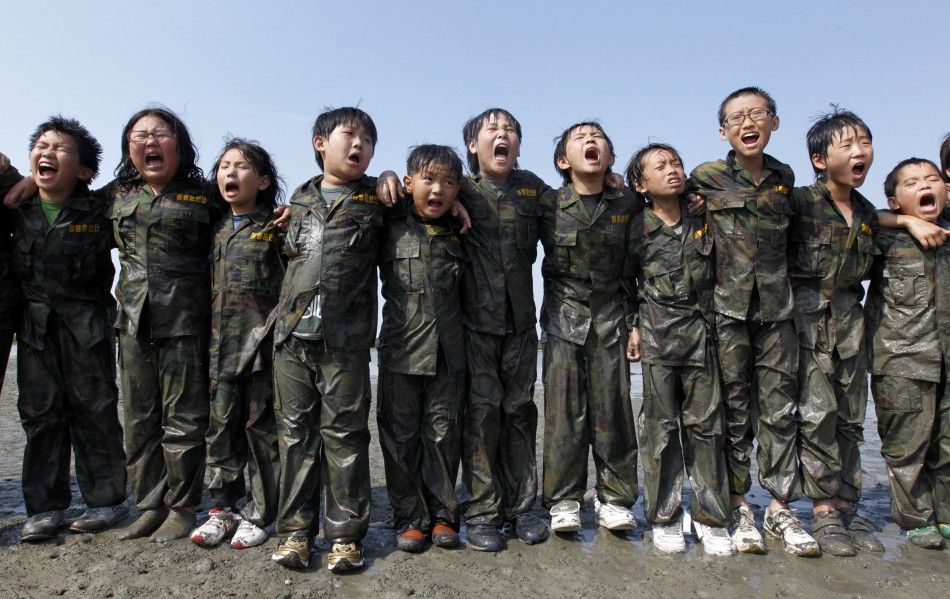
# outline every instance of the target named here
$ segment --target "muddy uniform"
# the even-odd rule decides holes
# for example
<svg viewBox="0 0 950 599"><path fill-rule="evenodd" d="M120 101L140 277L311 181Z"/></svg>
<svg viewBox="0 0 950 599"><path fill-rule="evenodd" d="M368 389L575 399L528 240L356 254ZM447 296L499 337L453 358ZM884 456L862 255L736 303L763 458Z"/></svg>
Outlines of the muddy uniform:
<svg viewBox="0 0 950 599"><path fill-rule="evenodd" d="M210 376L212 393L207 441L207 459L210 476L209 491L217 508L231 507L247 493L243 468L247 465L251 497L241 512L242 517L260 527L270 525L276 517L279 467L273 400L272 354L273 346L267 319L277 302L283 275L283 263L280 253L283 237L275 226L271 205L259 205L236 225L229 214L221 220L212 249L212 304L210 350Z"/></svg>
<svg viewBox="0 0 950 599"><path fill-rule="evenodd" d="M117 288L119 345L128 469L134 500L140 510L155 509L164 505L174 508L192 508L200 504L205 460L205 439L209 412L208 343L210 324L210 270L208 265L214 224L222 212L203 181L174 180L157 195L145 183L126 189L114 182L104 190L112 202L112 221L121 267Z"/></svg>
<svg viewBox="0 0 950 599"><path fill-rule="evenodd" d="M16 214L14 262L23 293L23 314L18 336L18 409L26 437L22 475L23 492L28 515L70 507L70 451L75 453L77 482L86 505L91 508L109 506L123 502L126 495L125 455L117 410L118 395L115 380L115 333L112 327L116 303L110 292L115 270L111 260L112 234L107 203L83 193L69 197L50 224L37 196L27 199Z"/></svg>
<svg viewBox="0 0 950 599"><path fill-rule="evenodd" d="M633 235L638 311L633 324L640 329L644 394L640 417L641 431L641 459L644 470L645 517L652 524L667 524L680 517L685 463L692 489L692 517L701 523L718 527L726 526L731 511L728 490L723 419L723 402L715 341L713 303L713 242L708 234L704 216L690 216L685 201L681 201L681 232L666 224L651 210L645 210L633 219Z"/></svg>
<svg viewBox="0 0 950 599"><path fill-rule="evenodd" d="M382 294L385 300L379 346L380 363L377 416L388 490L394 513L394 523L397 533L412 527L426 531L438 520L457 528L459 513L455 487L461 452L461 418L465 393L465 355L460 307L460 287L465 267L460 240L449 219L430 222L420 221L405 206L394 208L381 244L381 266Z"/></svg>
<svg viewBox="0 0 950 599"><path fill-rule="evenodd" d="M2 389L8 357L20 315L19 299L21 291L13 271L13 244L14 212L2 206L2 200L11 187L23 178L14 167L8 166L0 175L0 389Z"/></svg>
<svg viewBox="0 0 950 599"><path fill-rule="evenodd" d="M563 500L582 501L587 485L588 446L593 448L599 501L631 508L637 497L637 444L629 390L629 365L625 355L629 328L635 319L631 221L637 211L637 203L629 193L609 188L587 207L571 184L541 199L540 237L546 253L541 268L544 279L544 298L541 313L541 325L546 334L543 356L543 378L545 394L545 416L542 501L547 509Z"/></svg>
<svg viewBox="0 0 950 599"><path fill-rule="evenodd" d="M875 250L873 236L877 226L876 209L857 190L851 193L853 220L850 228L821 181L809 186L795 189L791 199L792 212L788 267L794 295L796 328L799 336L799 376L800 392L799 415L799 453L805 494L813 500L841 497L853 503L859 501L861 486L860 445L863 441L863 427L867 398L867 365L864 345L863 288L861 281L868 278Z"/></svg>
<svg viewBox="0 0 950 599"><path fill-rule="evenodd" d="M759 481L778 500L787 501L793 497L799 486L796 409L797 399L798 341L793 320L794 307L787 267L787 240L791 210L788 200L795 180L790 167L766 154L762 180L757 184L735 160L732 150L726 159L702 164L691 172L691 189L706 197L708 226L716 248L716 282L714 292L717 334L726 405L727 461L731 494L746 494L751 487L750 470L753 435L758 442Z"/></svg>
<svg viewBox="0 0 950 599"><path fill-rule="evenodd" d="M284 249L289 261L276 311L274 367L278 439L282 471L276 532L283 538L295 534L317 534L320 498L326 489L324 532L328 541L348 543L362 540L368 528L370 500L368 411L370 406L369 354L376 332L377 296L376 263L384 210L375 192L376 178L364 177L345 186L335 200L324 203L320 190L321 175L300 186L290 199L291 221Z"/></svg>
<svg viewBox="0 0 950 599"><path fill-rule="evenodd" d="M532 509L537 493L536 435L538 414L534 400L538 344L532 276L532 266L537 257L539 201L542 195L554 192L529 171L514 170L501 190L484 178L468 178L459 196L469 213L473 229L462 238L471 263L462 299L469 386L463 437L463 481L470 495L464 509L466 520L470 525L498 525Z"/></svg>
<svg viewBox="0 0 950 599"><path fill-rule="evenodd" d="M875 263L866 308L866 315L872 353L872 387L884 459L890 480L892 517L900 527L907 529L950 522L950 387L947 382L950 365L950 247L946 243L935 250L923 250L909 234L902 230L880 227L877 238L880 255ZM950 222L944 221L941 226L950 229Z"/></svg>

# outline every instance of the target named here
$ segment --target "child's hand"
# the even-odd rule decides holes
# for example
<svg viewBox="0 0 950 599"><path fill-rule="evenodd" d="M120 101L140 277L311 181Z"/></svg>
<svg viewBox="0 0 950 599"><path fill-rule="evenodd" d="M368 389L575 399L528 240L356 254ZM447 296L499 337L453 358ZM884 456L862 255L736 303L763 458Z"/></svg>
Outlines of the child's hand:
<svg viewBox="0 0 950 599"><path fill-rule="evenodd" d="M283 205L274 207L273 214L277 217L274 223L280 230L286 230L289 228L291 213L289 206Z"/></svg>
<svg viewBox="0 0 950 599"><path fill-rule="evenodd" d="M612 188L617 189L622 191L624 188L624 181L622 176L616 173L610 172L606 172L604 181L606 186Z"/></svg>
<svg viewBox="0 0 950 599"><path fill-rule="evenodd" d="M942 245L950 234L950 230L941 227L933 223L917 218L908 218L906 225L907 231L926 249L934 249Z"/></svg>
<svg viewBox="0 0 950 599"><path fill-rule="evenodd" d="M388 170L380 174L377 180L377 189L376 187L377 196L385 206L391 207L395 204L397 200L404 197L404 189L395 172Z"/></svg>
<svg viewBox="0 0 950 599"><path fill-rule="evenodd" d="M632 362L638 362L641 358L640 350L641 340L641 336L639 328L633 327L630 331L628 339L626 354L627 359Z"/></svg>
<svg viewBox="0 0 950 599"><path fill-rule="evenodd" d="M13 186L6 195L3 201L5 206L10 209L18 209L25 199L34 195L38 192L38 188L31 177L25 177Z"/></svg>
<svg viewBox="0 0 950 599"><path fill-rule="evenodd" d="M703 214L706 209L706 201L704 197L695 193L690 193L688 196L688 212L692 215L696 215Z"/></svg>
<svg viewBox="0 0 950 599"><path fill-rule="evenodd" d="M465 207L460 202L456 201L453 205L451 212L452 216L462 223L462 227L459 233L466 234L471 228L471 219Z"/></svg>

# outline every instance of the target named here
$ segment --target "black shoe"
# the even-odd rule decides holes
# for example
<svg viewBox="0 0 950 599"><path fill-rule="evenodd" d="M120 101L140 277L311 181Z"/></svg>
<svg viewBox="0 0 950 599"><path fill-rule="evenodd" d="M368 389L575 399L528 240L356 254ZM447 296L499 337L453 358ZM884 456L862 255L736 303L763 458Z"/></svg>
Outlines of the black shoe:
<svg viewBox="0 0 950 599"><path fill-rule="evenodd" d="M473 549L479 551L497 552L504 549L505 543L502 536L494 525L475 525L468 528L468 545Z"/></svg>
<svg viewBox="0 0 950 599"><path fill-rule="evenodd" d="M837 556L855 556L856 552L851 537L838 511L814 513L812 525L812 535L817 542L822 552Z"/></svg>
<svg viewBox="0 0 950 599"><path fill-rule="evenodd" d="M548 528L545 522L532 513L528 512L517 516L515 522L515 532L518 538L523 542L529 545L540 543L546 540L549 534Z"/></svg>
<svg viewBox="0 0 950 599"><path fill-rule="evenodd" d="M875 530L872 524L857 513L857 508L853 506L850 508L841 510L841 515L850 534L855 547L863 550L877 552L884 552L884 547L874 534Z"/></svg>
<svg viewBox="0 0 950 599"><path fill-rule="evenodd" d="M29 517L24 524L21 530L21 541L28 542L37 542L51 539L56 535L58 528L63 524L63 512L58 510L45 512L39 513Z"/></svg>

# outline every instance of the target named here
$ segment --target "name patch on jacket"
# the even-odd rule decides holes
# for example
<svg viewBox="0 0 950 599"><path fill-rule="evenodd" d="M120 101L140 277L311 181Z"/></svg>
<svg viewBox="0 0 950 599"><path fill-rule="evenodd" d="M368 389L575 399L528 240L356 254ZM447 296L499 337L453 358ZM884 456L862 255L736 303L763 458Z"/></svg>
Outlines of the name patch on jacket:
<svg viewBox="0 0 950 599"><path fill-rule="evenodd" d="M611 222L615 224L627 224L630 219L630 214L621 214L619 215L611 215Z"/></svg>
<svg viewBox="0 0 950 599"><path fill-rule="evenodd" d="M789 195L790 191L790 187L783 185L778 185L774 186L773 191L785 195Z"/></svg>
<svg viewBox="0 0 950 599"><path fill-rule="evenodd" d="M537 197L537 190L529 188L521 188L517 189L516 193L518 197L529 197L533 198Z"/></svg>
<svg viewBox="0 0 950 599"><path fill-rule="evenodd" d="M699 239L703 237L706 233L707 229L707 225L705 225L700 229L695 230L693 234L695 239Z"/></svg>
<svg viewBox="0 0 950 599"><path fill-rule="evenodd" d="M277 236L271 232L259 231L261 232L253 232L249 235L251 240L270 242L274 242L277 240Z"/></svg>
<svg viewBox="0 0 950 599"><path fill-rule="evenodd" d="M208 203L208 198L202 195L180 194L176 194L175 199L178 201L199 204L203 205Z"/></svg>
<svg viewBox="0 0 950 599"><path fill-rule="evenodd" d="M862 223L860 229L861 233L866 235L870 235L874 233L873 232L872 228L869 224L865 223Z"/></svg>
<svg viewBox="0 0 950 599"><path fill-rule="evenodd" d="M101 231L101 224L69 224L67 230L71 233L96 233Z"/></svg>
<svg viewBox="0 0 950 599"><path fill-rule="evenodd" d="M380 200L378 198L375 194L362 193L360 194L356 194L352 196L352 200L356 202L368 203L373 204L380 204Z"/></svg>

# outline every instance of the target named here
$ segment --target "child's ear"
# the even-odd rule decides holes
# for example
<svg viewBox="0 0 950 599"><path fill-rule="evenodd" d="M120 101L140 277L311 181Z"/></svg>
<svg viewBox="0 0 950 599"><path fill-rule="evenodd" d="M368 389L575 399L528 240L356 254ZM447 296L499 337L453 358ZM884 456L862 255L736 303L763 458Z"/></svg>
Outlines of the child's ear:
<svg viewBox="0 0 950 599"><path fill-rule="evenodd" d="M412 180L410 176L406 175L403 179L403 183L408 193L412 194Z"/></svg>
<svg viewBox="0 0 950 599"><path fill-rule="evenodd" d="M258 189L260 191L266 190L271 184L271 176L265 175L260 178Z"/></svg>
<svg viewBox="0 0 950 599"><path fill-rule="evenodd" d="M85 167L81 167L78 174L78 178L85 183L89 183L92 179L92 169Z"/></svg>
<svg viewBox="0 0 950 599"><path fill-rule="evenodd" d="M817 169L821 171L826 171L827 167L826 159L818 154L812 154L811 159L812 165Z"/></svg>
<svg viewBox="0 0 950 599"><path fill-rule="evenodd" d="M312 141L314 149L319 152L325 151L325 141L322 136L316 135L318 136L314 136Z"/></svg>
<svg viewBox="0 0 950 599"><path fill-rule="evenodd" d="M559 169L566 170L570 169L570 164L567 159L565 154L565 156L558 157L556 163Z"/></svg>
<svg viewBox="0 0 950 599"><path fill-rule="evenodd" d="M477 139L473 139L467 143L467 148L469 153L474 155L477 154Z"/></svg>
<svg viewBox="0 0 950 599"><path fill-rule="evenodd" d="M720 126L719 131L719 133L721 140L727 140L727 136L725 127Z"/></svg>
<svg viewBox="0 0 950 599"><path fill-rule="evenodd" d="M888 208L895 212L899 212L900 207L895 197L888 197L887 200Z"/></svg>
<svg viewBox="0 0 950 599"><path fill-rule="evenodd" d="M772 117L772 126L771 131L776 131L779 127L780 121L778 116L777 115Z"/></svg>
<svg viewBox="0 0 950 599"><path fill-rule="evenodd" d="M636 180L632 183L635 191L641 194L646 195L646 187L642 184L642 177L641 180Z"/></svg>

